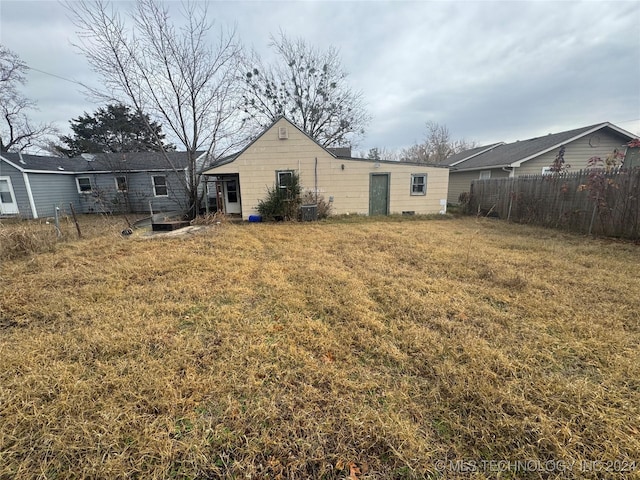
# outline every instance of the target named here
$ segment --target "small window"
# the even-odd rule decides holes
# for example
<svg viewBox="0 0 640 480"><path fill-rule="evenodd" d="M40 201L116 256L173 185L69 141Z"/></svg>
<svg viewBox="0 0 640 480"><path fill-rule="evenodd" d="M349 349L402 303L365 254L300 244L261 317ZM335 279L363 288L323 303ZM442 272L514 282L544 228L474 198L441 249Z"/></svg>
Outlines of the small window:
<svg viewBox="0 0 640 480"><path fill-rule="evenodd" d="M411 174L411 195L426 195L426 184L427 174Z"/></svg>
<svg viewBox="0 0 640 480"><path fill-rule="evenodd" d="M83 193L87 194L92 193L92 187L91 182L89 177L77 177L76 179L78 190L79 193Z"/></svg>
<svg viewBox="0 0 640 480"><path fill-rule="evenodd" d="M117 191L122 192L127 192L128 190L127 180L125 176L117 176L116 178L115 176L116 187Z"/></svg>
<svg viewBox="0 0 640 480"><path fill-rule="evenodd" d="M164 176L153 176L154 196L168 196L168 192L167 188L166 177Z"/></svg>
<svg viewBox="0 0 640 480"><path fill-rule="evenodd" d="M285 189L291 186L292 182L293 175L293 171L287 170L289 171L278 171L277 174L277 184L279 188L284 189Z"/></svg>
<svg viewBox="0 0 640 480"><path fill-rule="evenodd" d="M485 170L487 171L481 171L479 177L480 180L484 180L492 178L491 177L491 171L489 170Z"/></svg>
<svg viewBox="0 0 640 480"><path fill-rule="evenodd" d="M553 173L551 169L551 167L542 167L542 172L540 173L544 176L545 175L551 175Z"/></svg>

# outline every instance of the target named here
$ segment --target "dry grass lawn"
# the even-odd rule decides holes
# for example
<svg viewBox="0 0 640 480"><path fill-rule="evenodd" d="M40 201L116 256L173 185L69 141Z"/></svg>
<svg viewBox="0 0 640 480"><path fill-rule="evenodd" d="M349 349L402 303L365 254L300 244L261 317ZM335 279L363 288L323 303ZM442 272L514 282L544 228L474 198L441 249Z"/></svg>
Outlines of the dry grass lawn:
<svg viewBox="0 0 640 480"><path fill-rule="evenodd" d="M121 222L86 240L71 239L44 252L3 261L0 271L0 478L41 479L94 478L273 478L381 479L392 478L640 478L640 246L473 218L435 220L390 218L386 220L344 220L307 224L224 224L185 238L120 238ZM506 463L529 460L525 466Z"/></svg>

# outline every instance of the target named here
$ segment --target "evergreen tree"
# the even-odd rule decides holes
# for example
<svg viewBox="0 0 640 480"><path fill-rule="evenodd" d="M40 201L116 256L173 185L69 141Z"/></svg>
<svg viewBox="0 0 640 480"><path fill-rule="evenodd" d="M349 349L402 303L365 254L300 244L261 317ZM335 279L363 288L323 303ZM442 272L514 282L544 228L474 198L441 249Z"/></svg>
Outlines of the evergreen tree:
<svg viewBox="0 0 640 480"><path fill-rule="evenodd" d="M139 112L131 112L128 106L120 104L112 104L97 110L93 115L86 113L70 121L73 136L60 136L63 146L57 146L58 150L71 157L86 153L134 152L149 151L161 151L161 144L165 150L175 150L174 145L164 143L165 137L161 125L150 120L149 116Z"/></svg>

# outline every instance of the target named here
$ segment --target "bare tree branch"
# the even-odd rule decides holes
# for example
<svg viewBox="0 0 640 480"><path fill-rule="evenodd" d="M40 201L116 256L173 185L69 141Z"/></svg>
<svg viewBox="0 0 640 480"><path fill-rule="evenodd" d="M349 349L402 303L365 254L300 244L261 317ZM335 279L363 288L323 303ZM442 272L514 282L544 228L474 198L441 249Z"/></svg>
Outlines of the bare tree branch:
<svg viewBox="0 0 640 480"><path fill-rule="evenodd" d="M263 127L284 115L317 141L324 146L339 146L354 145L363 134L370 118L365 109L362 93L351 89L347 82L347 76L342 67L338 50L332 46L323 51L308 45L302 40L291 40L281 31L278 37L271 36L271 47L278 53L279 61L272 65L265 65L255 53L247 62L243 79L245 87L243 98L243 109L246 115L245 120Z"/></svg>
<svg viewBox="0 0 640 480"><path fill-rule="evenodd" d="M22 95L19 90L19 86L26 84L26 73L29 68L16 54L0 44L0 114L2 118L0 125L0 153L12 150L21 151L35 147L41 147L49 135L55 134L57 130L50 124L32 124L27 115L27 111L36 109L36 104Z"/></svg>
<svg viewBox="0 0 640 480"><path fill-rule="evenodd" d="M477 146L476 142L463 139L459 140L452 140L448 127L433 121L426 122L426 135L423 143L418 143L401 151L400 158L403 161L419 162L423 163L438 164L443 162L452 155Z"/></svg>
<svg viewBox="0 0 640 480"><path fill-rule="evenodd" d="M103 79L104 88L92 92L105 100L122 102L157 119L188 153L189 161L188 178L184 180L189 199L188 209L192 215L196 215L199 202L200 165L196 164L198 151L204 150L212 157L222 156L245 140L238 112L240 93L236 85L242 51L234 30L219 29L215 42L210 42L213 25L208 19L207 7L199 3L187 3L182 5L183 24L178 28L172 23L167 6L155 0L138 0L130 16L131 20L129 25L109 2L84 0L66 3L74 24L79 28L79 41L76 45Z"/></svg>

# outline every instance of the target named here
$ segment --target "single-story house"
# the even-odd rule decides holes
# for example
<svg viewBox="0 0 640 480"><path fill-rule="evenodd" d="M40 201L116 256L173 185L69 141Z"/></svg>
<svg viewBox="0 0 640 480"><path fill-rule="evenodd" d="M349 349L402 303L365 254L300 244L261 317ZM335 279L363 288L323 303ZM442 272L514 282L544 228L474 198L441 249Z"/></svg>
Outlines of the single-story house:
<svg viewBox="0 0 640 480"><path fill-rule="evenodd" d="M421 164L354 158L347 151L331 150L323 147L286 118L281 117L238 153L218 160L202 173L219 185L224 213L241 215L244 220L256 214L259 201L265 199L268 189L285 183L294 171L299 177L301 186L304 191L320 195L331 205L333 214L363 214L368 215L445 213L448 182L448 168Z"/></svg>
<svg viewBox="0 0 640 480"><path fill-rule="evenodd" d="M121 212L162 212L186 209L188 202L185 187L188 161L186 152L171 152L167 154L170 164L162 154L155 152L137 152L133 153L114 153L84 154L80 157L68 158L28 155L19 153L0 153L0 215L13 215L25 218L54 217L56 207L68 214L70 203L78 213ZM200 153L200 158L204 158L204 153Z"/></svg>
<svg viewBox="0 0 640 480"><path fill-rule="evenodd" d="M636 136L611 123L606 122L572 130L510 143L501 142L464 151L448 158L444 164L450 167L448 198L448 203L457 205L460 194L469 192L472 181L478 179L513 177L528 175L539 175L548 172L560 150L563 146L565 164L570 166L569 171L577 171L587 168L589 159L595 156L604 158L616 149L626 154L628 142Z"/></svg>

